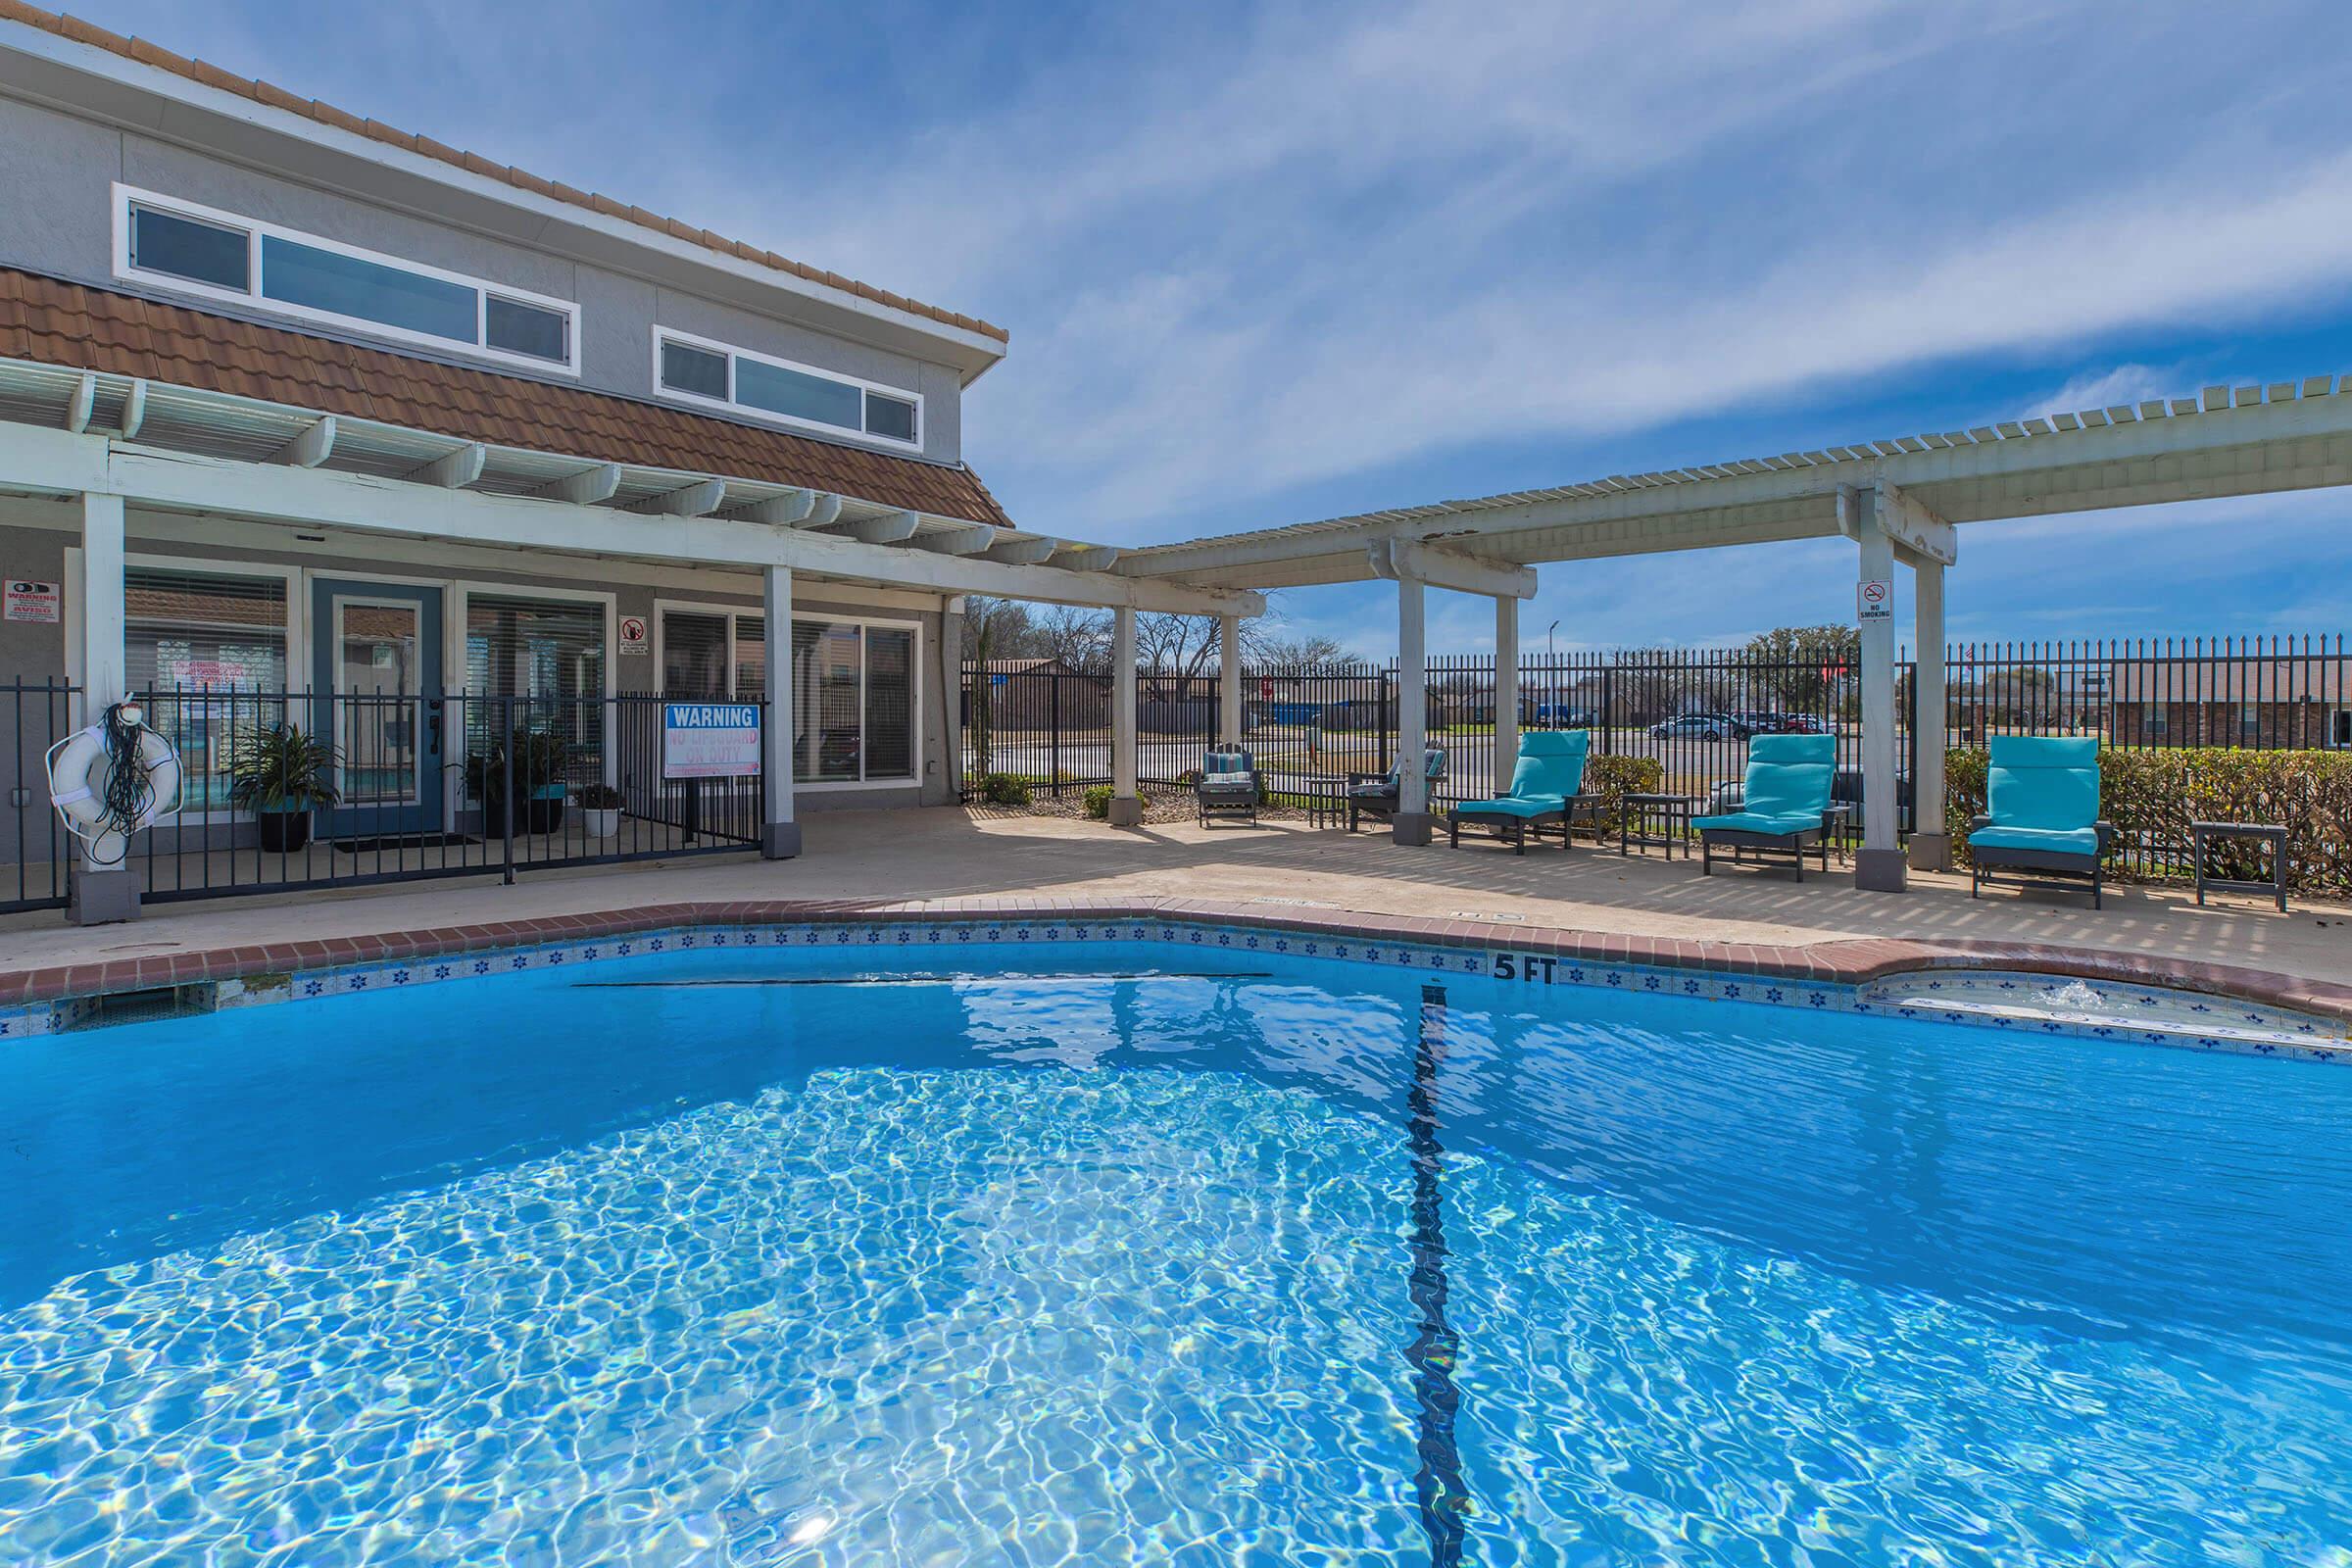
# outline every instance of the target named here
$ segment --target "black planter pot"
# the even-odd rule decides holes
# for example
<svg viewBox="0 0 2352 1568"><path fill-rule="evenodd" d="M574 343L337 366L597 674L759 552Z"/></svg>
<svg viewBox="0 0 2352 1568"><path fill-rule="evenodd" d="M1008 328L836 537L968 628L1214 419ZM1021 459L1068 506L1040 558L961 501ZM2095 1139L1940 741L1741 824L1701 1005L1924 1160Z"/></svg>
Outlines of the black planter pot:
<svg viewBox="0 0 2352 1568"><path fill-rule="evenodd" d="M564 817L566 801L561 797L523 801L514 818L514 831L517 836L554 833L560 829ZM490 839L504 838L508 830L509 805L502 799L492 798L482 805L482 833Z"/></svg>
<svg viewBox="0 0 2352 1568"><path fill-rule="evenodd" d="M256 815L260 847L267 853L287 854L302 851L310 841L312 830L312 812L307 808L299 810L260 810Z"/></svg>

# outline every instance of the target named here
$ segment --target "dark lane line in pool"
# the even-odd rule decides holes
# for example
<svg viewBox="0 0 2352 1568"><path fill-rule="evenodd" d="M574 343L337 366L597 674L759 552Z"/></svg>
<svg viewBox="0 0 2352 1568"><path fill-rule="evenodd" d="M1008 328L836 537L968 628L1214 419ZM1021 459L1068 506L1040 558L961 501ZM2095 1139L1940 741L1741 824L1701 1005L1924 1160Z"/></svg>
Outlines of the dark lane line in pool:
<svg viewBox="0 0 2352 1568"><path fill-rule="evenodd" d="M1408 1137L1413 1176L1410 1298L1419 1315L1418 1333L1404 1353L1412 1369L1418 1427L1416 1490L1422 1522L1431 1546L1433 1568L1453 1568L1461 1561L1469 1497L1462 1477L1454 1428L1460 1394L1453 1378L1460 1341L1446 1318L1449 1288L1443 1224L1442 1149L1437 1130L1437 1078L1445 1045L1446 994L1442 986L1424 986L1415 1044L1413 1082L1408 1098Z"/></svg>

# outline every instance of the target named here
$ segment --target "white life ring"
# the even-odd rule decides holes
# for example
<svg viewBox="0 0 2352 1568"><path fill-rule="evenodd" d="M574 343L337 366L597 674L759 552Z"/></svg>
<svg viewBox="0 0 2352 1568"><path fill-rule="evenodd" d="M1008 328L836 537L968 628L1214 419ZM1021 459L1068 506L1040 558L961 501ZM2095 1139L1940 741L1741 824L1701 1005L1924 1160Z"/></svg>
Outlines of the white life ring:
<svg viewBox="0 0 2352 1568"><path fill-rule="evenodd" d="M108 816L104 794L112 760L108 752L103 723L77 731L53 748L46 759L53 803L71 833L84 842L91 859L104 865L118 862L128 849L128 837ZM179 759L170 741L142 724L138 731L138 760L151 788L147 803L132 832L178 808L182 780Z"/></svg>

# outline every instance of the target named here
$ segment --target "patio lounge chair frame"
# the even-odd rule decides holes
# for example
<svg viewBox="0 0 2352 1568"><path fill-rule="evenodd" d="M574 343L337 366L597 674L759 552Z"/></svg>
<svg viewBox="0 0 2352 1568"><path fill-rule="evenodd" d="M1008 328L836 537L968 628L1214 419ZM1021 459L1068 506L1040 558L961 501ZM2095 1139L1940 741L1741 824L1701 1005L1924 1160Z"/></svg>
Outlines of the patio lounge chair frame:
<svg viewBox="0 0 2352 1568"><path fill-rule="evenodd" d="M1781 834L1741 829L1700 828L1701 875L1712 875L1712 856L1719 845L1734 851L1735 863L1743 863L1747 853L1754 852L1760 863L1768 863L1767 857L1787 855L1797 882L1803 881L1806 851L1814 851L1824 875L1829 869L1828 812L1821 826Z"/></svg>
<svg viewBox="0 0 2352 1568"><path fill-rule="evenodd" d="M1744 825L1699 818L1692 823L1700 838L1702 876L1712 874L1714 853L1721 847L1732 850L1736 861L1743 861L1751 852L1764 863L1785 856L1797 881L1802 883L1807 851L1816 853L1822 872L1827 875L1832 822L1842 808L1833 801L1836 782L1836 740L1809 735L1758 735L1751 742L1738 808L1712 813L1727 816L1749 815L1753 820L1777 825ZM1774 799L1758 801L1760 791Z"/></svg>
<svg viewBox="0 0 2352 1568"><path fill-rule="evenodd" d="M1557 827L1562 848L1571 847L1574 828L1581 824L1598 829L1601 809L1605 803L1602 796L1586 791L1574 796L1564 798L1562 810L1543 812L1530 816L1475 809L1475 802L1466 815L1463 808L1454 808L1448 814L1449 846L1459 849L1463 825L1491 828L1494 839L1511 844L1515 854L1523 855L1530 840L1541 844L1545 827Z"/></svg>
<svg viewBox="0 0 2352 1568"><path fill-rule="evenodd" d="M1520 754L1513 774L1510 793L1492 800L1462 802L1447 813L1449 846L1458 850L1464 825L1489 827L1494 840L1511 844L1514 854L1524 856L1529 841L1541 842L1546 828L1557 828L1562 849L1570 847L1578 822L1597 826L1604 797L1581 788L1590 754L1590 731L1530 731L1522 736ZM1580 786L1577 794L1556 794L1540 787L1542 783L1571 781L1544 778L1545 767L1557 768L1565 746L1578 758L1573 781ZM1539 801L1557 802L1557 806L1536 810L1509 809Z"/></svg>
<svg viewBox="0 0 2352 1568"><path fill-rule="evenodd" d="M2101 818L2092 824L2098 836L2098 851L2084 854L1996 846L1969 845L1972 900L1986 886L2079 893L2086 880L2095 909L2103 908L2103 865L2117 833L2113 823ZM1971 832L1994 825L1993 817L1980 813L1972 818ZM2031 873L2002 879L1992 874L1995 870Z"/></svg>
<svg viewBox="0 0 2352 1568"><path fill-rule="evenodd" d="M2095 813L2099 792L2098 748L2094 738L2003 736L1990 739L1987 781L1988 810L1974 816L1967 841L1972 872L1972 899L1986 885L2002 886L1993 871L2027 872L2009 880L2009 885L2072 892L2087 881L2094 909L2103 907L2103 864L2117 835L2113 823L2100 817L2085 823L2080 818ZM2028 837L2078 838L2087 828L2092 835L2090 849L1978 842L1987 830L2023 832Z"/></svg>
<svg viewBox="0 0 2352 1568"><path fill-rule="evenodd" d="M1204 828L1215 818L1239 818L1256 824L1260 791L1253 756L1244 747L1215 747L1204 756L1202 775L1195 790L1199 823ZM1206 764L1207 758L1236 756L1243 761L1240 771L1212 772Z"/></svg>
<svg viewBox="0 0 2352 1568"><path fill-rule="evenodd" d="M1398 808L1400 794L1400 777L1396 768L1381 772L1352 772L1348 773L1346 795L1348 809L1347 832L1357 832L1360 816L1368 815L1377 820L1391 820ZM1425 789L1434 793L1434 787L1445 780L1448 757L1445 748L1433 746L1425 749ZM1364 789L1370 785L1388 786L1377 790Z"/></svg>

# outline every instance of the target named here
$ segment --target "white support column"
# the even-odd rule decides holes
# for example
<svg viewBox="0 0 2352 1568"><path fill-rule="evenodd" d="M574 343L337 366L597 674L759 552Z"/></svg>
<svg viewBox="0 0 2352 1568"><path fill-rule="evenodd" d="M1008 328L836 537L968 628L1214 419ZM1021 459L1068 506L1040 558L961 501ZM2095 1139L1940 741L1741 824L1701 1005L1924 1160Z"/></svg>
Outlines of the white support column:
<svg viewBox="0 0 2352 1568"><path fill-rule="evenodd" d="M1133 607L1120 607L1114 610L1114 661L1111 739L1113 791L1106 820L1114 827L1140 826L1142 817L1137 776L1137 616Z"/></svg>
<svg viewBox="0 0 2352 1568"><path fill-rule="evenodd" d="M1229 748L1241 746L1243 737L1243 706L1240 632L1241 618L1235 615L1219 616L1220 663L1219 704L1219 743Z"/></svg>
<svg viewBox="0 0 2352 1568"><path fill-rule="evenodd" d="M1432 835L1424 768L1427 744L1427 683L1424 606L1425 588L1420 580L1401 575L1397 579L1398 611L1398 706L1396 750L1400 798L1393 823L1393 841L1405 845L1427 845Z"/></svg>
<svg viewBox="0 0 2352 1568"><path fill-rule="evenodd" d="M1915 737L1914 828L1909 847L1909 865L1922 870L1947 870L1953 863L1944 813L1946 731L1946 689L1943 564L1923 558L1917 564L1914 576L1917 652L1915 667L1913 730Z"/></svg>
<svg viewBox="0 0 2352 1568"><path fill-rule="evenodd" d="M1893 624L1889 617L1861 620L1859 631L1862 679L1863 848L1856 854L1855 886L1866 891L1903 891L1907 883L1906 866L1898 842L1896 787L1897 765ZM1890 612L1894 578L1893 544L1879 514L1884 499L1877 487L1839 490L1838 505L1852 510L1850 532L1859 544L1859 593L1883 584Z"/></svg>
<svg viewBox="0 0 2352 1568"><path fill-rule="evenodd" d="M81 498L80 564L76 591L81 694L77 722L84 726L97 723L106 709L126 696L124 637L124 507L121 496L85 493ZM129 858L111 866L92 863L84 856L71 868L68 918L77 924L109 923L136 918L139 906L138 873Z"/></svg>
<svg viewBox="0 0 2352 1568"><path fill-rule="evenodd" d="M785 566L768 566L763 573L763 638L768 704L761 747L764 818L761 847L763 859L795 858L802 851L802 832L795 818L794 784L797 683L792 665L792 571Z"/></svg>
<svg viewBox="0 0 2352 1568"><path fill-rule="evenodd" d="M1518 599L1505 595L1494 599L1494 792L1498 798L1508 792L1516 763L1519 740L1518 662L1519 655Z"/></svg>
<svg viewBox="0 0 2352 1568"><path fill-rule="evenodd" d="M937 657L941 716L942 768L946 775L946 804L956 804L963 784L964 759L962 663L965 629L965 599L958 595L943 598L942 629Z"/></svg>

